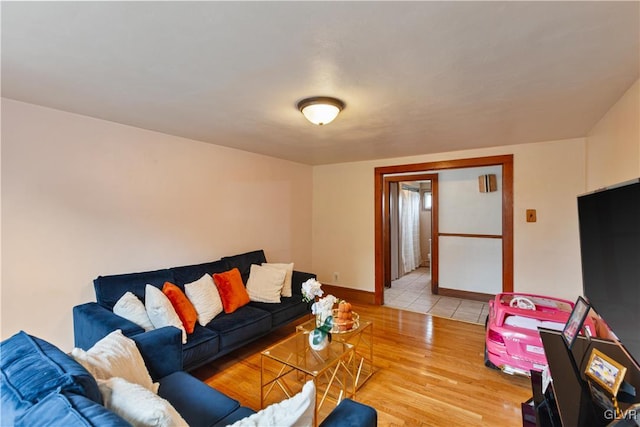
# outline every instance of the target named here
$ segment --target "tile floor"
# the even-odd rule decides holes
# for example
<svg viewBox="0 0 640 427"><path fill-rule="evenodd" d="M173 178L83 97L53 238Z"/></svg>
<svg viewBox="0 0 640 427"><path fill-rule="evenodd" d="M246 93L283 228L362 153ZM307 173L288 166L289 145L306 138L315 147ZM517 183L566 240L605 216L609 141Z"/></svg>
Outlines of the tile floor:
<svg viewBox="0 0 640 427"><path fill-rule="evenodd" d="M421 267L406 275L392 282L391 288L385 288L384 293L385 305L405 310L430 314L441 317L445 317L475 323L484 324L489 304L477 301L435 295L431 295L431 284L430 269Z"/></svg>

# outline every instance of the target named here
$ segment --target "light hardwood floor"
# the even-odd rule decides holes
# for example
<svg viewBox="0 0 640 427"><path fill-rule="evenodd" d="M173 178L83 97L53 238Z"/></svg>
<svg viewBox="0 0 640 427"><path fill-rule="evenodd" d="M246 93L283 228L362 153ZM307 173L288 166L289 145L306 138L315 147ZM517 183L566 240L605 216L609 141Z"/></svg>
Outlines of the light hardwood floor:
<svg viewBox="0 0 640 427"><path fill-rule="evenodd" d="M358 305L353 307L362 317L374 321L374 362L376 373L357 393L356 400L371 405L378 410L378 426L521 426L520 404L531 396L530 382L527 378L510 376L485 367L483 363L484 339L483 326L381 306ZM250 345L192 373L213 387L238 400L244 405L259 411L260 401L260 351L294 332L294 327L289 325ZM323 409L321 417L329 413Z"/></svg>

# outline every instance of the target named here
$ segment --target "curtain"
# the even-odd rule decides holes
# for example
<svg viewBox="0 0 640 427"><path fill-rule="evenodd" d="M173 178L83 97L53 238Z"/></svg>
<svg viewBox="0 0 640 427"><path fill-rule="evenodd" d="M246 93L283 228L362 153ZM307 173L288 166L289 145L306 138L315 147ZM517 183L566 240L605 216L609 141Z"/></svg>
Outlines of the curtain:
<svg viewBox="0 0 640 427"><path fill-rule="evenodd" d="M419 220L420 206L420 196L418 192L411 191L402 189L400 192L399 203L399 217L400 257L400 263L403 270L402 274L406 274L416 269L420 264L421 257L420 248Z"/></svg>

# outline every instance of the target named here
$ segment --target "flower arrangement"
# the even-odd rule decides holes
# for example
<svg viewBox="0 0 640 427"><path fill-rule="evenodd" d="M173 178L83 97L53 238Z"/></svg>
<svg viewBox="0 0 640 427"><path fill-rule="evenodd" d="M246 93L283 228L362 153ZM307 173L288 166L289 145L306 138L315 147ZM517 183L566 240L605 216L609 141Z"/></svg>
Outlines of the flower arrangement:
<svg viewBox="0 0 640 427"><path fill-rule="evenodd" d="M301 299L305 302L315 301L315 297L321 297L324 293L321 288L321 283L316 280L316 279L312 278L305 281L302 285L302 292L303 298Z"/></svg>
<svg viewBox="0 0 640 427"><path fill-rule="evenodd" d="M325 339L331 342L331 336L330 332L333 326L333 307L338 300L334 295L328 295L321 299L324 293L321 288L321 283L314 279L309 279L302 284L303 301L308 302L314 301L311 307L312 314L316 315L316 328L310 334L310 344L319 348ZM315 301L317 296L319 299Z"/></svg>
<svg viewBox="0 0 640 427"><path fill-rule="evenodd" d="M311 309L317 320L317 326L321 327L328 323L330 328L325 332L329 332L333 326L333 307L338 300L337 298L332 295L328 295L325 297L320 299L312 305Z"/></svg>

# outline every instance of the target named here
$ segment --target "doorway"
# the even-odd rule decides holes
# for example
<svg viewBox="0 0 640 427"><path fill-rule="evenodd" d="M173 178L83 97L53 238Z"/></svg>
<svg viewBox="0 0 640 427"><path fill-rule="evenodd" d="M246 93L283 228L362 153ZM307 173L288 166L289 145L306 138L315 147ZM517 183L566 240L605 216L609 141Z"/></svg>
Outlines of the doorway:
<svg viewBox="0 0 640 427"><path fill-rule="evenodd" d="M390 182L390 233L391 281L396 280L419 268L430 269L431 260L432 220L432 206L433 202L432 187L437 185L437 174L427 179L412 180L412 176L403 176L401 182Z"/></svg>
<svg viewBox="0 0 640 427"><path fill-rule="evenodd" d="M438 231L438 175L430 173L390 175L384 176L385 184L389 189L389 269L389 279L383 283L385 287L390 287L392 281L412 272L419 267L423 267L423 276L426 266L432 283L438 281L438 269L432 267L438 265L438 249L433 244L433 237ZM403 209L403 203L405 207L411 200L413 206L409 209Z"/></svg>
<svg viewBox="0 0 640 427"><path fill-rule="evenodd" d="M407 180L400 175L409 175L413 178L422 175L433 175L425 172L452 169L458 169L487 166L502 166L502 232L500 236L502 249L502 292L508 292L513 290L513 155L496 156L445 161L374 168L375 186L375 303L381 306L384 302L384 286L391 283L390 216L390 183L396 180ZM438 259L439 233L437 229L437 207L433 206L433 215L435 219L432 242L431 285L433 294L439 294L438 276L439 272ZM433 195L437 201L437 188Z"/></svg>

